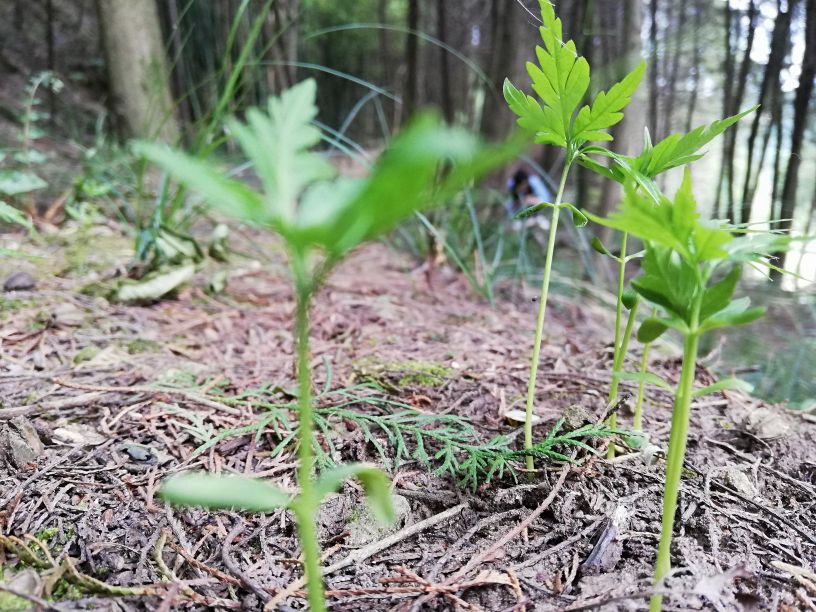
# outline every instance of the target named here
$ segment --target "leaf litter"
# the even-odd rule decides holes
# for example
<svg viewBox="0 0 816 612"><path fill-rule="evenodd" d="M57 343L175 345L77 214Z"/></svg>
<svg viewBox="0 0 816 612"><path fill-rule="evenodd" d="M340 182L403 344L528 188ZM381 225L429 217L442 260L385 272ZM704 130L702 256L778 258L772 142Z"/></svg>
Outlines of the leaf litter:
<svg viewBox="0 0 816 612"><path fill-rule="evenodd" d="M251 267L231 277L228 293L209 297L203 273L172 300L141 306L116 305L78 293L79 281L42 274L30 263L38 288L2 326L0 438L31 441L20 466L5 460L0 467L0 519L6 567L2 584L30 603L44 601L57 609L103 608L133 610L182 605L195 609L303 609L294 521L284 510L260 516L168 507L153 497L166 475L194 467L262 476L284 489L295 487L293 447L278 450L293 416L281 410L258 426L271 404L286 405L296 392L289 324L294 301L280 276ZM330 606L336 610L506 610L643 610L652 592L650 579L659 530L663 464L635 452L607 462L578 449L578 464L553 463L533 478L497 478L473 491L459 487L449 476L435 476L409 455L391 463L395 493L407 502L404 526L355 547L349 526L361 518L361 492L350 483L322 512L321 540ZM375 244L357 252L324 289L315 305L312 364L317 388L347 394L348 410L367 414L385 402L398 402L423 414L465 417L484 442L499 434L519 436L506 415L523 406L530 328L535 306L528 294L506 291L497 311L478 301L458 278L430 290L407 261ZM816 424L733 390L697 400L681 493L671 574L662 587L670 605L703 610L799 610L816 600ZM603 418L611 358L602 321L564 299L556 298L542 358L536 406L537 437L543 437L565 412ZM354 420L336 418L321 438L325 458L384 462ZM653 443L664 448L670 425L670 397L654 388L644 415ZM384 365L388 384L357 389L361 362ZM657 351L650 369L672 383L680 376L678 359ZM405 376L406 364L435 364L434 376ZM67 312L70 304L72 324L47 324L52 312ZM73 360L89 347L105 353L106 359ZM697 384L714 381L702 368ZM622 390L633 392L637 384L622 380ZM374 393L380 403L359 400ZM318 401L340 403L337 394ZM394 454L385 438L381 448Z"/></svg>

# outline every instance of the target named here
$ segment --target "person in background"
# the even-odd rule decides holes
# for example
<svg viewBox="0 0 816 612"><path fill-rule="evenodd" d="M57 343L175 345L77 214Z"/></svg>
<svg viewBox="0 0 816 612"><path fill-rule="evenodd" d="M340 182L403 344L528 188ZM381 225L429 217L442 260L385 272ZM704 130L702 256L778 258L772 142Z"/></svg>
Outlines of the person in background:
<svg viewBox="0 0 816 612"><path fill-rule="evenodd" d="M508 215L512 218L521 210L529 206L545 202L552 202L554 195L544 182L541 177L536 174L530 173L523 169L518 169L507 182L509 197L505 204L505 209ZM549 228L549 221L546 215L538 214L528 219L529 222L545 229ZM524 224L520 221L519 225Z"/></svg>

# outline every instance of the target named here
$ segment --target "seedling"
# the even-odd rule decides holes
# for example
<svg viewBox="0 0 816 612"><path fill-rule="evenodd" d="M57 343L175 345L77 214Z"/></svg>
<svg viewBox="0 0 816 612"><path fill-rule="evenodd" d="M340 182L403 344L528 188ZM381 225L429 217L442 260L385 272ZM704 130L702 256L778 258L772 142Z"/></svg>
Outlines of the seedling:
<svg viewBox="0 0 816 612"><path fill-rule="evenodd" d="M320 132L312 123L317 113L315 81L308 79L270 100L267 114L255 108L247 111L247 124L232 118L226 125L253 165L265 191L258 192L228 177L226 173L202 159L154 144L138 143L134 149L181 183L200 192L211 205L251 223L272 228L285 240L296 300L296 326L298 387L298 493L294 495L256 479L198 474L180 475L164 483L159 494L173 503L220 508L237 507L258 512L288 507L296 517L304 560L310 610L325 610L316 527L316 513L321 500L352 476L360 480L375 514L386 520L392 515L388 477L377 468L359 464L343 465L324 471L315 480L314 419L309 362L309 308L313 297L334 266L354 247L388 230L414 212L454 192L477 175L507 160L511 147L484 150L467 131L443 127L432 115L414 121L394 142L367 179L338 178L331 164L322 156L309 150L320 141ZM446 172L440 180L439 163L447 163Z"/></svg>
<svg viewBox="0 0 816 612"><path fill-rule="evenodd" d="M519 118L518 123L522 128L535 134L535 142L559 147L565 150L565 159L554 203L541 203L520 212L520 216L525 217L547 208L553 209L549 232L527 392L524 449L532 449L532 414L554 252L559 217L561 209L570 208L577 226L585 224L587 219L570 204L563 201L565 186L569 172L574 162L584 157L592 141L611 141L612 137L607 130L623 118L622 109L627 106L645 71L645 63L641 62L629 75L606 91L599 92L591 104L579 107L590 85L590 68L586 59L578 55L573 41L562 41L562 21L557 18L549 0L539 0L542 20L540 32L545 47L536 46L537 63L527 62L527 71L531 79L531 86L541 101L520 91L508 80L504 81L503 94L510 108ZM527 468L534 469L533 455L527 455Z"/></svg>
<svg viewBox="0 0 816 612"><path fill-rule="evenodd" d="M771 265L768 261L769 254L787 248L787 238L770 233L753 233L737 238L732 233L740 229L721 221L701 221L693 196L690 176L688 170L673 203L659 193L647 194L633 183L626 184L624 198L618 210L607 219L591 216L594 221L611 228L636 236L644 241L643 274L631 283L639 295L662 311L662 316L651 316L642 323L637 333L638 340L645 343L653 341L670 328L683 335L684 345L681 378L676 389L655 375L649 375L649 380L674 392L675 396L667 463L661 534L655 571L655 584L659 583L670 570L670 546L686 443L692 399L711 392L742 385L737 380L726 380L702 389L694 389L698 343L703 334L714 329L750 323L764 314L764 308L750 308L750 298L732 299L744 263ZM651 612L661 610L662 595L654 595L651 602ZM659 206L654 205L653 194L659 197Z"/></svg>

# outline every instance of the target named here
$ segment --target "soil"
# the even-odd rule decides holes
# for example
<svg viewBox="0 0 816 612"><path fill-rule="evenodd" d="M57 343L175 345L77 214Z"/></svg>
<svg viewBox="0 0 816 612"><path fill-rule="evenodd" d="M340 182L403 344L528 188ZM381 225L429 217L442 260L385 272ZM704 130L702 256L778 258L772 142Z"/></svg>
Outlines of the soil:
<svg viewBox="0 0 816 612"><path fill-rule="evenodd" d="M154 495L163 477L186 468L255 474L287 489L295 486L293 447L275 452L283 434L274 424L252 430L270 409L290 402L293 385L292 300L280 252L261 264L235 258L226 294L206 294L206 271L176 297L150 305L122 306L79 293L89 275L104 278L122 267L129 242L104 225L93 229L87 244L120 242L120 249L90 250L82 274L72 272L67 251L57 239L35 247L46 259L5 262L4 278L20 270L34 275L36 289L3 293L0 432L0 523L5 560L5 584L26 598L0 593L0 610L29 608L131 610L305 608L293 520L285 511L262 515L169 507ZM606 461L601 444L598 457L581 451L575 464L539 461L535 474L499 477L473 491L410 460L389 467L400 503L400 521L391 531L355 528L364 509L360 491L352 483L323 506L320 523L330 603L333 610L641 610L647 607L659 531L664 465L661 453L631 452ZM425 413L464 416L486 441L499 433L518 435L518 425L502 416L523 404L536 305L531 291L507 291L494 309L474 296L463 279L442 269L432 288L410 262L378 244L358 250L332 277L313 306L313 369L321 407L345 401L359 413L387 410L379 397ZM666 610L816 610L816 425L809 417L732 392L707 396L694 404L685 474L675 526L671 574L662 587ZM605 416L611 358L609 318L588 294L578 300L553 297L538 382L536 435L543 437L568 408L579 406L595 421ZM321 445L337 461L382 461L350 421L322 433ZM671 414L669 396L650 390L644 426L658 448L667 445ZM653 370L676 382L680 362L670 347L654 353ZM194 450L224 430L249 426L245 433L225 437L197 456ZM632 422L624 404L618 420L624 428ZM698 384L711 383L711 375L700 366Z"/></svg>

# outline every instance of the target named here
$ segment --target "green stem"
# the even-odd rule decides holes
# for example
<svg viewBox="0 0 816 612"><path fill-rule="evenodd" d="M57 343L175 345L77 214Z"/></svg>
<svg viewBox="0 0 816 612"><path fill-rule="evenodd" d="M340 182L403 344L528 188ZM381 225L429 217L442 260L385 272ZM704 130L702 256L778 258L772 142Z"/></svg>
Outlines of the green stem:
<svg viewBox="0 0 816 612"><path fill-rule="evenodd" d="M625 349L622 350L621 343L621 328L623 304L623 297L625 282L626 253L627 249L628 233L624 232L622 237L619 258L619 264L616 309L615 328L615 336L613 352L613 377L608 398L608 404L612 404L617 401L619 381L617 376L614 372L619 371L620 367L619 361L621 353L625 353ZM613 429L617 427L617 416L614 411L609 417L608 422L609 427ZM615 455L615 444L610 444L608 450L608 458L612 459Z"/></svg>
<svg viewBox="0 0 816 612"><path fill-rule="evenodd" d="M315 520L319 502L312 477L314 465L313 432L314 411L311 395L311 374L309 364L309 309L313 288L307 277L305 262L301 254L292 254L292 267L297 289L296 325L298 369L298 409L299 413L298 446L298 481L300 493L293 507L297 520L306 577L309 607L314 612L322 612L326 609L323 584L320 566L320 553Z"/></svg>
<svg viewBox="0 0 816 612"><path fill-rule="evenodd" d="M532 448L532 416L535 394L537 371L540 358L540 352L544 326L555 243L561 202L569 169L572 161L568 156L565 162L555 200L549 233L543 280L540 294L533 350L527 394L524 433L524 447L527 451ZM534 470L534 460L531 455L526 457L526 466L528 470Z"/></svg>
<svg viewBox="0 0 816 612"><path fill-rule="evenodd" d="M658 584L670 570L671 566L670 548L686 445L690 413L691 397L695 375L699 338L696 319L691 326L692 332L685 337L682 372L674 405L668 452L661 533L655 569L654 584ZM660 612L662 605L662 595L657 594L652 596L650 604L650 612Z"/></svg>
<svg viewBox="0 0 816 612"><path fill-rule="evenodd" d="M638 385L637 395L633 423L633 429L636 431L642 431L642 408L644 396L645 384L644 380L641 380ZM648 364L648 355L651 347L651 343L646 343L643 348L639 371L643 375L646 373ZM657 309L653 307L651 316L656 318Z"/></svg>

